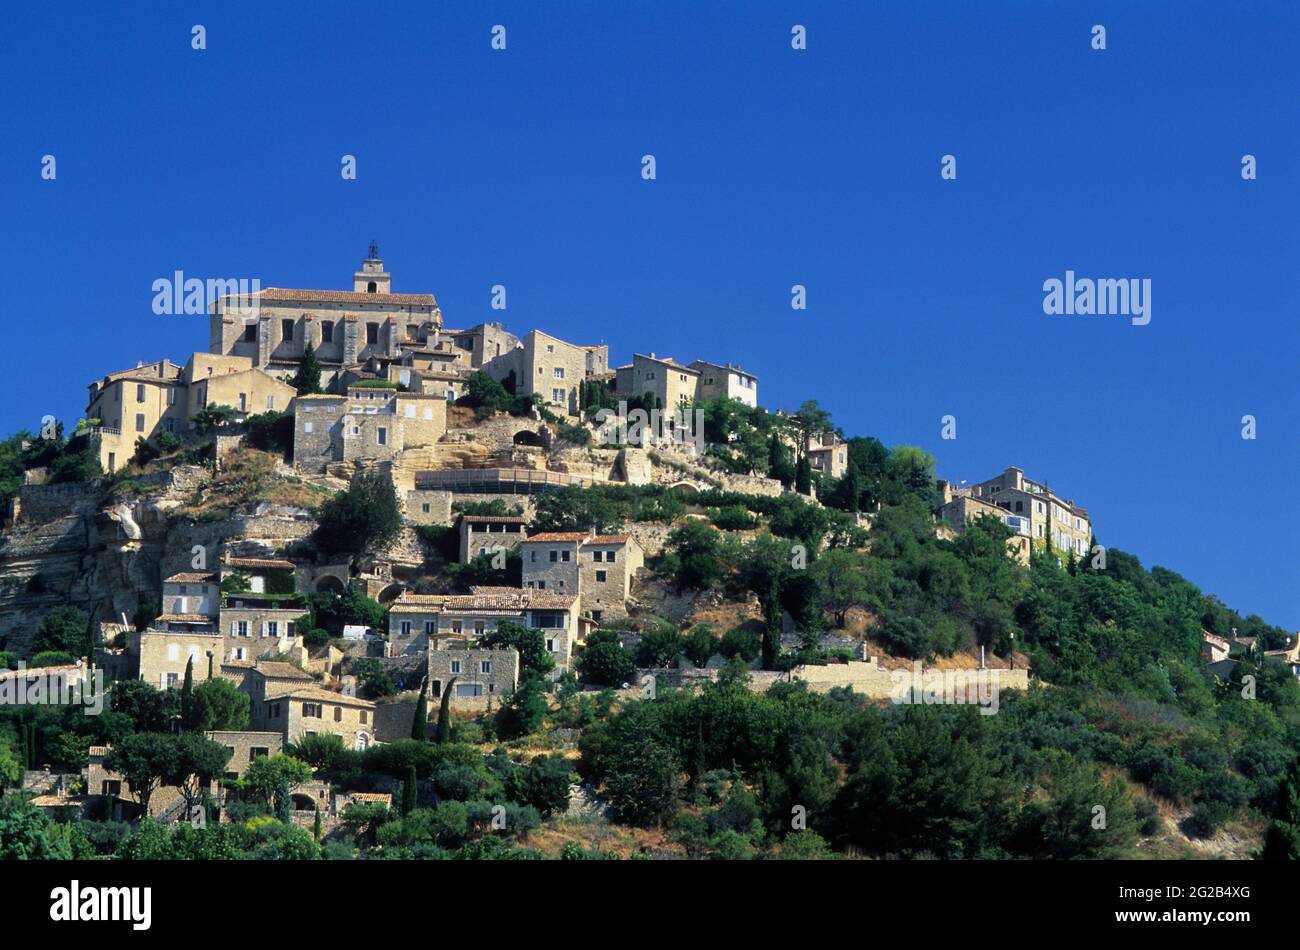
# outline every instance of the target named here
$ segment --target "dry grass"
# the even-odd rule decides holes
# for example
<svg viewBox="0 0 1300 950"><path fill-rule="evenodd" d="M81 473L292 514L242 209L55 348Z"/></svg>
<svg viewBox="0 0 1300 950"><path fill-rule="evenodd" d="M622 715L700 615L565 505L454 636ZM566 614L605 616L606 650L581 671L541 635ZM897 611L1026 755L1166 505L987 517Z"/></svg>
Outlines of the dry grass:
<svg viewBox="0 0 1300 950"><path fill-rule="evenodd" d="M251 448L240 448L230 453L223 459L221 472L205 487L201 489L185 504L175 509L174 516L202 521L220 520L237 512L249 510L262 503L309 509L317 507L333 494L329 489L294 475L277 474L278 455Z"/></svg>

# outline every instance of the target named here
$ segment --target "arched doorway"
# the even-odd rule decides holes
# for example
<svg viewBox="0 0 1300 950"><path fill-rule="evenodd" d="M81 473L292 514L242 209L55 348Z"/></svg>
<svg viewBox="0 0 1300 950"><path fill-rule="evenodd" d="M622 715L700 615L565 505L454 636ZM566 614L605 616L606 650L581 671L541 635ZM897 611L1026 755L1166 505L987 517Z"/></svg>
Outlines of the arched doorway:
<svg viewBox="0 0 1300 950"><path fill-rule="evenodd" d="M513 445L520 446L543 447L544 443L542 437L536 432L526 429L517 432L513 437Z"/></svg>
<svg viewBox="0 0 1300 950"><path fill-rule="evenodd" d="M316 592L328 592L341 594L345 591L345 586L339 578L333 575L325 575L318 578L315 584L315 588Z"/></svg>

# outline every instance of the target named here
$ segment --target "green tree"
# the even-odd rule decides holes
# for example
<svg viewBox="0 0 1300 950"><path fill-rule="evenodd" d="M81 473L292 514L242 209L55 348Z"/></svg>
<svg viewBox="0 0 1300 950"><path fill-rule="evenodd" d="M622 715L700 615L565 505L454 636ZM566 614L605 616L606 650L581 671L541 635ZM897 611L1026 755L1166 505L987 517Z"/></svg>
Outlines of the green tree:
<svg viewBox="0 0 1300 950"><path fill-rule="evenodd" d="M216 429L228 426L237 420L239 414L233 407L222 404L215 404L203 408L196 415L191 418L191 422L196 432L201 435L207 434Z"/></svg>
<svg viewBox="0 0 1300 950"><path fill-rule="evenodd" d="M392 480L381 471L361 471L354 476L346 492L340 492L323 504L314 537L317 543L325 552L358 554L376 548L381 548L397 537L402 525L401 511Z"/></svg>
<svg viewBox="0 0 1300 950"><path fill-rule="evenodd" d="M403 816L407 816L415 809L417 801L417 778L414 766L408 768L408 775L403 784L400 810Z"/></svg>
<svg viewBox="0 0 1300 950"><path fill-rule="evenodd" d="M187 658L180 698L181 720L183 728L190 729L194 728L195 722L193 696L193 655Z"/></svg>
<svg viewBox="0 0 1300 950"><path fill-rule="evenodd" d="M590 635L578 662L578 675L583 682L599 685L617 687L636 678L636 665L634 656L622 646L617 631L597 630Z"/></svg>
<svg viewBox="0 0 1300 950"><path fill-rule="evenodd" d="M198 731L219 730L237 731L247 729L251 713L251 700L249 695L241 690L231 681L214 676L195 687L193 693L193 712L195 727Z"/></svg>
<svg viewBox="0 0 1300 950"><path fill-rule="evenodd" d="M427 690L428 680L426 675L422 680L416 703L410 738L423 741L426 737L426 732L428 715L427 702Z"/></svg>
<svg viewBox="0 0 1300 950"><path fill-rule="evenodd" d="M546 648L544 631L537 629L531 629L512 621L504 620L498 622L496 629L479 639L480 645L491 648L510 647L518 651L520 659L520 677L531 671L544 676L555 670L555 658Z"/></svg>
<svg viewBox="0 0 1300 950"><path fill-rule="evenodd" d="M308 340L304 349L297 372L289 381L299 395L317 394L321 392L320 383L321 368L312 343Z"/></svg>
<svg viewBox="0 0 1300 950"><path fill-rule="evenodd" d="M311 767L307 763L282 753L277 755L257 757L250 764L244 775L244 780L249 789L259 794L269 804L276 804L281 798L282 783L286 792L296 786L311 780L313 775Z"/></svg>
<svg viewBox="0 0 1300 950"><path fill-rule="evenodd" d="M32 644L33 654L49 651L68 653L75 657L85 657L89 652L92 645L87 629L88 618L85 613L71 606L61 605L52 608L43 616Z"/></svg>
<svg viewBox="0 0 1300 950"><path fill-rule="evenodd" d="M440 708L435 735L437 745L446 745L450 740L450 702L458 676L452 676L446 685L441 699Z"/></svg>

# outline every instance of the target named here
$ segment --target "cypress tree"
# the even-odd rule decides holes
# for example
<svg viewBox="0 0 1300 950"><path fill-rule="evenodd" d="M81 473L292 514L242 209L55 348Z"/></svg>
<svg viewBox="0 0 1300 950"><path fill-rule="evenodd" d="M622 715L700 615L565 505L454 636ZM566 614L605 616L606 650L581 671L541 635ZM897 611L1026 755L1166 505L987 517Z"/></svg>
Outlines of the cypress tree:
<svg viewBox="0 0 1300 950"><path fill-rule="evenodd" d="M422 681L416 705L411 734L411 738L421 740L426 739L427 715L427 675Z"/></svg>
<svg viewBox="0 0 1300 950"><path fill-rule="evenodd" d="M190 729L193 725L193 661L192 654L187 661L181 693L180 702L182 729Z"/></svg>
<svg viewBox="0 0 1300 950"><path fill-rule="evenodd" d="M408 769L407 779L404 783L400 808L403 816L409 815L416 808L417 794L417 779L415 767L411 765Z"/></svg>
<svg viewBox="0 0 1300 950"><path fill-rule="evenodd" d="M798 493L806 495L810 493L811 489L811 467L806 455L802 455L799 460L796 467L795 489Z"/></svg>
<svg viewBox="0 0 1300 950"><path fill-rule="evenodd" d="M314 818L313 831L313 836L316 841L320 840L322 829L321 817L319 807L316 811Z"/></svg>
<svg viewBox="0 0 1300 950"><path fill-rule="evenodd" d="M445 745L450 739L450 723L449 704L457 677L453 676L448 683L442 697L436 732L436 743Z"/></svg>
<svg viewBox="0 0 1300 950"><path fill-rule="evenodd" d="M274 795L274 806L276 819L284 823L290 823L292 817L290 791L287 778L281 776Z"/></svg>
<svg viewBox="0 0 1300 950"><path fill-rule="evenodd" d="M300 395L316 394L320 392L320 378L321 368L312 345L309 340L304 350L302 358L297 371L289 382Z"/></svg>

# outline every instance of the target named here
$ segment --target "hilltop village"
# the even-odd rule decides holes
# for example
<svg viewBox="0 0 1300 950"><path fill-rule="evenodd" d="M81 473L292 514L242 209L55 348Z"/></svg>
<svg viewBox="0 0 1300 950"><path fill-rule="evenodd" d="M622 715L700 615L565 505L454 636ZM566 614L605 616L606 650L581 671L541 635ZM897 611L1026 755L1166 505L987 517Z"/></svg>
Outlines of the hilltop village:
<svg viewBox="0 0 1300 950"><path fill-rule="evenodd" d="M971 485L938 479L923 450L846 436L812 400L790 413L762 408L758 375L721 352L686 361L648 351L611 366L608 345L486 323L453 330L431 293L398 293L374 243L347 291L271 288L211 303L209 347L180 364L164 358L109 373L90 384L84 418L39 459L11 493L1 554L0 631L14 686L52 674L62 683L112 682L114 710L150 708L157 733L202 736L221 763L151 773L141 735L100 730L64 740L33 726L21 733L24 785L45 812L182 826L197 813L234 821L261 797L286 823L365 851L386 819L397 847L396 817L456 802L438 749L547 736L548 745L489 762L499 796L504 778L545 788L515 792L511 806L570 816L609 811L632 824L662 825L677 808L682 771L692 787L713 774L720 802L751 794L743 773L656 765L667 791L653 801L627 784L607 747L583 746L623 704L737 685L756 695L797 689L864 703L898 702L898 672L929 670L1023 693L1035 676L1068 680L1068 661L1024 639L1061 637L1025 599L1034 570L1100 576L1106 562L1087 509L1015 466ZM1197 615L1182 650L1227 682L1243 655L1267 656L1298 670L1295 638L1230 613ZM465 846L488 821L471 819L463 832L413 840L431 847ZM875 841L876 830L844 830L842 815L822 827L826 838ZM718 849L715 829L672 847ZM969 702L995 712L972 684Z"/></svg>

